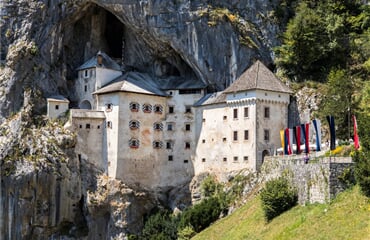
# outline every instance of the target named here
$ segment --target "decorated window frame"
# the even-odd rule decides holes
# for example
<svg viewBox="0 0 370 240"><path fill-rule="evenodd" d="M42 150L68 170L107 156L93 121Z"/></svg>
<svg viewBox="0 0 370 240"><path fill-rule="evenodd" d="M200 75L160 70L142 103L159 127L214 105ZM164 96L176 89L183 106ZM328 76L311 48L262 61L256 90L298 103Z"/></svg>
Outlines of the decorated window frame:
<svg viewBox="0 0 370 240"><path fill-rule="evenodd" d="M134 149L139 148L140 144L140 141L139 140L135 138L131 138L129 141L129 147Z"/></svg>
<svg viewBox="0 0 370 240"><path fill-rule="evenodd" d="M129 106L132 113L133 112L138 112L140 108L140 104L136 102L130 102Z"/></svg>
<svg viewBox="0 0 370 240"><path fill-rule="evenodd" d="M129 123L129 127L131 130L135 130L140 128L140 122L136 120L131 120Z"/></svg>
<svg viewBox="0 0 370 240"><path fill-rule="evenodd" d="M163 146L163 142L159 140L155 140L154 142L153 140L153 148L156 149L161 149Z"/></svg>
<svg viewBox="0 0 370 240"><path fill-rule="evenodd" d="M163 131L163 126L164 128L163 123L159 122L155 122L153 125L153 129L156 131Z"/></svg>
<svg viewBox="0 0 370 240"><path fill-rule="evenodd" d="M151 113L152 111L152 105L150 104L143 104L142 109L143 112L146 113Z"/></svg>
<svg viewBox="0 0 370 240"><path fill-rule="evenodd" d="M163 113L163 106L159 104L155 104L157 105L154 105L154 113L161 114Z"/></svg>

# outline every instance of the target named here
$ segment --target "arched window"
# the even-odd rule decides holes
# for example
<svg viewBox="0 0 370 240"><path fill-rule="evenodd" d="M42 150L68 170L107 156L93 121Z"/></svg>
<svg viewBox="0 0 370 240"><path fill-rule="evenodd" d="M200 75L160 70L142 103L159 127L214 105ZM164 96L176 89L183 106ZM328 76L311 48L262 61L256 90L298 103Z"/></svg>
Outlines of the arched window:
<svg viewBox="0 0 370 240"><path fill-rule="evenodd" d="M155 149L159 149L163 147L163 142L161 141L153 141L153 148Z"/></svg>
<svg viewBox="0 0 370 240"><path fill-rule="evenodd" d="M140 141L138 139L132 138L129 140L129 144L130 148L139 148L140 144Z"/></svg>
<svg viewBox="0 0 370 240"><path fill-rule="evenodd" d="M131 130L135 130L140 128L140 122L136 120L131 120L129 123L129 127Z"/></svg>
<svg viewBox="0 0 370 240"><path fill-rule="evenodd" d="M130 110L133 112L138 112L138 111L140 107L139 103L135 102L131 102L129 106L130 106Z"/></svg>
<svg viewBox="0 0 370 240"><path fill-rule="evenodd" d="M148 104L143 104L142 109L144 113L151 113L152 111L152 105Z"/></svg>
<svg viewBox="0 0 370 240"><path fill-rule="evenodd" d="M157 122L153 124L153 129L157 131L163 131L163 123Z"/></svg>

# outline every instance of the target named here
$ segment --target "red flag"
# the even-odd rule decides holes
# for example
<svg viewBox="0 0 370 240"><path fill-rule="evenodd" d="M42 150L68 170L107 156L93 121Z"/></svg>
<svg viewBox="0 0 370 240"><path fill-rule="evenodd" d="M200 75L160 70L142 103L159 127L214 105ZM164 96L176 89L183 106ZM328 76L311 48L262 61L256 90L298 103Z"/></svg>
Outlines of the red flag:
<svg viewBox="0 0 370 240"><path fill-rule="evenodd" d="M356 150L360 148L359 137L358 138L357 127L357 123L355 115L351 116L353 117L354 129L354 146Z"/></svg>
<svg viewBox="0 0 370 240"><path fill-rule="evenodd" d="M286 127L285 132L287 139L287 145L288 155L291 155L292 153L292 151L290 141L291 141L289 132L289 128L287 128Z"/></svg>

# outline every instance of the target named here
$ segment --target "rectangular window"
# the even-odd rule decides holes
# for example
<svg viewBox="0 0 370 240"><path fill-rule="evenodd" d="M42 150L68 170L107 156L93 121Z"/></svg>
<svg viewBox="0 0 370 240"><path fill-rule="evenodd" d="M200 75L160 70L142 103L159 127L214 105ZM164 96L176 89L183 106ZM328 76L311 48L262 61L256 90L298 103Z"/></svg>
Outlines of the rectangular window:
<svg viewBox="0 0 370 240"><path fill-rule="evenodd" d="M55 109L58 110L59 110L59 105L55 105Z"/></svg>
<svg viewBox="0 0 370 240"><path fill-rule="evenodd" d="M172 141L167 141L166 144L166 149L172 149L173 144Z"/></svg>
<svg viewBox="0 0 370 240"><path fill-rule="evenodd" d="M169 106L169 111L167 112L171 113L174 113L174 106Z"/></svg>
<svg viewBox="0 0 370 240"><path fill-rule="evenodd" d="M184 163L188 163L188 160L184 160Z"/></svg>
<svg viewBox="0 0 370 240"><path fill-rule="evenodd" d="M167 128L168 131L173 131L173 124L172 123L168 123Z"/></svg>
<svg viewBox="0 0 370 240"><path fill-rule="evenodd" d="M191 113L192 111L191 110L191 106L185 106L185 113Z"/></svg>
<svg viewBox="0 0 370 240"><path fill-rule="evenodd" d="M233 131L233 140L236 141L238 140L238 132L237 131Z"/></svg>
<svg viewBox="0 0 370 240"><path fill-rule="evenodd" d="M168 157L168 161L173 161L173 155L169 155Z"/></svg>
<svg viewBox="0 0 370 240"><path fill-rule="evenodd" d="M238 161L238 156L234 156L233 159L234 161Z"/></svg>
<svg viewBox="0 0 370 240"><path fill-rule="evenodd" d="M204 139L203 138L202 143L205 143L207 141Z"/></svg>
<svg viewBox="0 0 370 240"><path fill-rule="evenodd" d="M227 116L223 116L223 120L227 120Z"/></svg>
<svg viewBox="0 0 370 240"><path fill-rule="evenodd" d="M205 117L204 119L203 117L202 122L205 123L206 121Z"/></svg>
<svg viewBox="0 0 370 240"><path fill-rule="evenodd" d="M249 130L244 130L244 140L248 140L249 138Z"/></svg>
<svg viewBox="0 0 370 240"><path fill-rule="evenodd" d="M206 159L204 158L202 158L202 162L206 162Z"/></svg>
<svg viewBox="0 0 370 240"><path fill-rule="evenodd" d="M84 86L84 91L87 92L87 85Z"/></svg>
<svg viewBox="0 0 370 240"><path fill-rule="evenodd" d="M238 118L238 109L233 109L233 118L236 119Z"/></svg>
<svg viewBox="0 0 370 240"><path fill-rule="evenodd" d="M84 72L84 77L87 78L89 77L89 72L90 71L86 70Z"/></svg>
<svg viewBox="0 0 370 240"><path fill-rule="evenodd" d="M244 109L244 118L248 118L249 116L249 109L250 108L246 107Z"/></svg>
<svg viewBox="0 0 370 240"><path fill-rule="evenodd" d="M112 128L112 123L113 122L109 121L107 123L107 128Z"/></svg>
<svg viewBox="0 0 370 240"><path fill-rule="evenodd" d="M225 136L223 139L223 142L226 142L227 140L227 138Z"/></svg>
<svg viewBox="0 0 370 240"><path fill-rule="evenodd" d="M269 141L270 139L270 131L265 129L264 132L264 139L265 141Z"/></svg>
<svg viewBox="0 0 370 240"><path fill-rule="evenodd" d="M185 126L185 130L188 131L192 130L191 129L191 125L190 124L186 124Z"/></svg>
<svg viewBox="0 0 370 240"><path fill-rule="evenodd" d="M225 158L224 156L223 161L226 162L227 160L226 156Z"/></svg>
<svg viewBox="0 0 370 240"><path fill-rule="evenodd" d="M185 149L190 149L190 142L185 142Z"/></svg>
<svg viewBox="0 0 370 240"><path fill-rule="evenodd" d="M264 117L266 118L270 118L270 108L269 107L265 107L264 110Z"/></svg>
<svg viewBox="0 0 370 240"><path fill-rule="evenodd" d="M86 129L90 129L90 124L86 124Z"/></svg>
<svg viewBox="0 0 370 240"><path fill-rule="evenodd" d="M244 161L248 161L248 156L245 156L243 157Z"/></svg>
<svg viewBox="0 0 370 240"><path fill-rule="evenodd" d="M113 107L113 104L109 103L107 104L106 105L106 111L109 111L107 112L112 111Z"/></svg>

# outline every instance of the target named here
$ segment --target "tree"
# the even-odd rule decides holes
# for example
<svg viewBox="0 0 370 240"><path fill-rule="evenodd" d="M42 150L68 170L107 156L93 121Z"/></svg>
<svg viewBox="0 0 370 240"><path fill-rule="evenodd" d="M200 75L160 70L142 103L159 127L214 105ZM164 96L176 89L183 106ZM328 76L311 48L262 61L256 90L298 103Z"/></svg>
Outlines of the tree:
<svg viewBox="0 0 370 240"><path fill-rule="evenodd" d="M298 198L297 190L291 186L287 179L282 177L276 179L268 181L265 186L262 190L260 195L261 197L262 205L263 211L264 209L265 218L269 221L284 212L288 210L297 204Z"/></svg>
<svg viewBox="0 0 370 240"><path fill-rule="evenodd" d="M352 97L354 95L355 87L355 80L349 76L347 72L342 69L337 70L332 70L329 74L328 78L328 82L325 89L323 94L324 96L320 104L320 110L319 114L321 119L325 119L326 115L331 115L335 117L336 132L337 138L342 139L346 139L351 138L351 117L353 113L357 108L357 103L356 99Z"/></svg>

